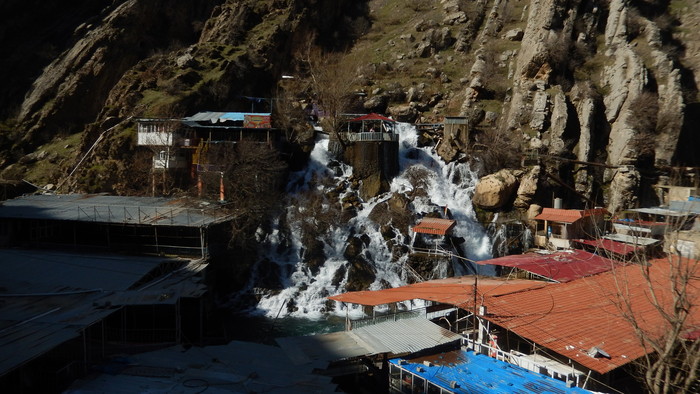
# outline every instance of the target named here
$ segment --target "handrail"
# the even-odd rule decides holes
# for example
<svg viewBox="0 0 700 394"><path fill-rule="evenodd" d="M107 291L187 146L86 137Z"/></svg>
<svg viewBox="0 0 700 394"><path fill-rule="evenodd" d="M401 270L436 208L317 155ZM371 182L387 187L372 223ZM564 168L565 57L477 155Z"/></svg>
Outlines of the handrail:
<svg viewBox="0 0 700 394"><path fill-rule="evenodd" d="M88 221L109 223L130 224L146 224L169 225L176 225L175 218L178 214L183 213L182 224L187 226L196 225L203 225L207 223L207 219L214 219L220 216L218 215L207 216L207 209L197 208L184 208L174 209L168 206L124 206L120 207L124 214L120 217L117 216L113 206L107 205L78 205L76 208L77 215L75 220L82 221ZM213 213L216 210L210 209Z"/></svg>
<svg viewBox="0 0 700 394"><path fill-rule="evenodd" d="M398 134L394 133L382 132L347 132L343 133L340 133L344 138L351 142L359 142L382 141L398 141Z"/></svg>

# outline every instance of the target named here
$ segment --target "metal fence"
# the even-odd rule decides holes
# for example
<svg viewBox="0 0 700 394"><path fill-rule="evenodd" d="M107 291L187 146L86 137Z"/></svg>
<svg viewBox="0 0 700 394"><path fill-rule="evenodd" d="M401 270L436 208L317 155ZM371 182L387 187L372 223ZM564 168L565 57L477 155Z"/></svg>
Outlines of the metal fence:
<svg viewBox="0 0 700 394"><path fill-rule="evenodd" d="M347 133L342 133L344 138L351 142L361 142L384 141L398 141L398 134L394 133L378 132L351 132Z"/></svg>
<svg viewBox="0 0 700 394"><path fill-rule="evenodd" d="M397 312L384 315L380 315L363 319L355 320L351 321L352 329L354 329L369 326L388 321L395 321L423 316L425 316L426 312L425 308L421 308L408 311Z"/></svg>
<svg viewBox="0 0 700 394"><path fill-rule="evenodd" d="M203 226L211 223L217 221L217 216L213 215L208 215L206 209L185 208L138 206L125 206L92 205L88 206L76 206L77 215L76 221L84 221L125 224L160 225L191 226Z"/></svg>

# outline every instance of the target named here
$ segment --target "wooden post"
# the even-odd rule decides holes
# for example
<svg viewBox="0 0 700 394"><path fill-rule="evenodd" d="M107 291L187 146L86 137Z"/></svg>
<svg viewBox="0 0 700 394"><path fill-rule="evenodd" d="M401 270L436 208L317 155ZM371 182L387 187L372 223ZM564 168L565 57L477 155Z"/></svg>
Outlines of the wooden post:
<svg viewBox="0 0 700 394"><path fill-rule="evenodd" d="M201 176L201 174L198 174L197 183L198 193L198 197L200 197L201 199L203 192L203 184Z"/></svg>
<svg viewBox="0 0 700 394"><path fill-rule="evenodd" d="M224 179L224 175L223 171L221 172L220 173L220 200L222 203L225 199Z"/></svg>

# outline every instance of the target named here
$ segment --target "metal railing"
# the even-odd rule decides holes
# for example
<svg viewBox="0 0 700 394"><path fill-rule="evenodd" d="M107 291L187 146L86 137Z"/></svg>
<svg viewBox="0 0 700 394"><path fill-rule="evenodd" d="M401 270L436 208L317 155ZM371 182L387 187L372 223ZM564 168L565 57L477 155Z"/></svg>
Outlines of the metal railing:
<svg viewBox="0 0 700 394"><path fill-rule="evenodd" d="M361 142L384 141L398 141L398 134L394 133L380 132L349 132L345 133L341 133L343 138L350 142Z"/></svg>
<svg viewBox="0 0 700 394"><path fill-rule="evenodd" d="M356 320L350 322L352 329L360 328L362 327L369 326L388 321L395 321L423 316L427 315L426 314L426 308L421 308L408 311L404 311L382 315Z"/></svg>
<svg viewBox="0 0 700 394"><path fill-rule="evenodd" d="M219 215L209 215L205 209L187 208L159 207L131 206L125 206L115 207L107 205L90 205L88 206L76 206L77 215L75 220L107 223L130 224L153 225L161 225L202 226L217 221L217 218L224 218Z"/></svg>

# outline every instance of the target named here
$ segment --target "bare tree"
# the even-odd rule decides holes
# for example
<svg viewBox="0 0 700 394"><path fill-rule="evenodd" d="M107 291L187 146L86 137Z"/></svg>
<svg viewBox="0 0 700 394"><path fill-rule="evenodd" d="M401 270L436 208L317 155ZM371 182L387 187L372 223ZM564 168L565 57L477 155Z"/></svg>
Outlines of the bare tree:
<svg viewBox="0 0 700 394"><path fill-rule="evenodd" d="M663 258L653 260L639 255L632 261L624 262L635 264L632 271L619 269L618 273L626 272L626 275L616 274L615 281L617 292L612 299L622 317L634 331L646 354L635 362L639 368L639 378L649 391L655 393L697 392L700 385L699 377L700 359L700 342L697 338L700 307L698 300L700 293L700 265L697 259L683 257L672 253ZM679 229L687 223L681 222L669 223L671 229L666 233L666 241L673 245L678 239ZM635 280L629 280L634 276Z"/></svg>
<svg viewBox="0 0 700 394"><path fill-rule="evenodd" d="M226 204L232 216L232 242L239 246L247 245L254 235L257 227L264 223L270 211L277 206L282 193L287 168L286 163L279 158L279 153L264 143L243 140L235 143L223 144L218 144L212 147L209 152L209 163L215 163L216 168L211 171L202 173L202 179L206 186L208 196L217 198L221 192L220 188L223 183L223 194Z"/></svg>
<svg viewBox="0 0 700 394"><path fill-rule="evenodd" d="M320 49L309 46L303 60L308 69L309 81L309 87L314 97L324 114L325 122L330 131L339 141L344 146L346 146L339 133L342 122L342 114L348 111L355 97L354 87L358 80L359 62L357 58L346 54L336 53L322 53Z"/></svg>

